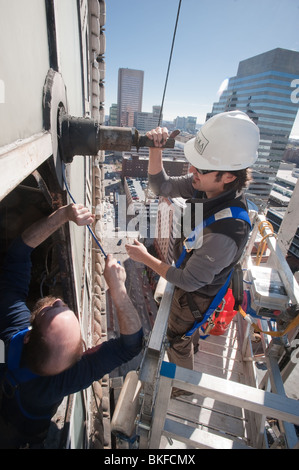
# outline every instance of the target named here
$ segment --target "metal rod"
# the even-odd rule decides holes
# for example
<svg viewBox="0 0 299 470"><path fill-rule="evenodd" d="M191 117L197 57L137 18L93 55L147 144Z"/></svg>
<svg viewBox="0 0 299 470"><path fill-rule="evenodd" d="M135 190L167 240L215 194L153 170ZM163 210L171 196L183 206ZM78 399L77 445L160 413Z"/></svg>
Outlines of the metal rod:
<svg viewBox="0 0 299 470"><path fill-rule="evenodd" d="M62 160L66 163L71 163L75 155L93 156L97 155L100 150L130 151L132 147L136 147L138 152L140 147L153 147L153 141L149 139L146 135L140 136L138 131L134 128L107 126L102 126L96 121L89 118L75 117L62 113L59 119L59 149ZM180 131L177 131L166 140L164 148L174 148L175 143L174 136Z"/></svg>

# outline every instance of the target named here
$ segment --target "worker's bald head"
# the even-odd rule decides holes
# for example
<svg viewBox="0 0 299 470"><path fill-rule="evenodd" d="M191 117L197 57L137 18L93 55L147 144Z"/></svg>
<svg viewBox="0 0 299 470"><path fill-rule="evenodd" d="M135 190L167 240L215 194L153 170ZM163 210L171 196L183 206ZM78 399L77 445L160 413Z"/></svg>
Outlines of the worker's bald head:
<svg viewBox="0 0 299 470"><path fill-rule="evenodd" d="M31 321L32 329L25 339L24 352L26 364L32 371L40 375L56 375L71 367L81 358L83 351L82 339L78 319L63 301L54 297L48 297L38 301L35 308L32 313L32 317Z"/></svg>

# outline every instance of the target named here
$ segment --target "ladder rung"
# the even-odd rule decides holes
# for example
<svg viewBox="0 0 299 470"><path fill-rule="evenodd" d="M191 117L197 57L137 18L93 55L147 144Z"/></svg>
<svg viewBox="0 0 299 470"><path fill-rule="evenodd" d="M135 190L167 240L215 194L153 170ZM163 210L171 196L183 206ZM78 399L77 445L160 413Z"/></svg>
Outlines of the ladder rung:
<svg viewBox="0 0 299 470"><path fill-rule="evenodd" d="M184 443L193 445L197 448L216 449L252 449L242 442L237 440L233 440L229 438L220 436L209 432L194 428L185 424L174 421L170 419L166 419L165 421L163 433L161 433L167 437L170 437Z"/></svg>

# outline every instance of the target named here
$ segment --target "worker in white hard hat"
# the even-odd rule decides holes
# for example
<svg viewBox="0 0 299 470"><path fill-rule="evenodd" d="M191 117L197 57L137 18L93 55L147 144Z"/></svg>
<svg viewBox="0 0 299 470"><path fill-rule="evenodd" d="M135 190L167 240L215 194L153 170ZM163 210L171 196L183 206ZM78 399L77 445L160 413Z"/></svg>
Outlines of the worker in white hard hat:
<svg viewBox="0 0 299 470"><path fill-rule="evenodd" d="M250 168L256 160L259 141L259 129L245 113L238 110L215 115L205 123L195 137L185 144L185 155L190 164L189 174L181 177L168 177L163 167L162 156L162 148L168 136L167 128L156 128L146 134L153 140L155 147L150 148L148 173L150 187L155 194L169 198L181 197L194 206L202 205L204 220L213 215L218 219L202 231L202 244L189 252L180 267L167 264L149 254L145 247L136 240L133 245L126 245L128 254L133 260L141 262L175 285L175 290L169 318L167 335L171 345L168 351L169 360L180 366L193 369L194 344L198 343L198 330L190 337L184 336L194 323L193 311L190 305L196 304L197 309L201 314L205 312L218 291L225 284L228 274L240 259L248 238L251 226L246 221L236 217L226 218L218 217L219 211L223 214L233 206L248 212L244 191L250 180ZM174 260L176 263L182 253L184 237L176 239L174 249Z"/></svg>

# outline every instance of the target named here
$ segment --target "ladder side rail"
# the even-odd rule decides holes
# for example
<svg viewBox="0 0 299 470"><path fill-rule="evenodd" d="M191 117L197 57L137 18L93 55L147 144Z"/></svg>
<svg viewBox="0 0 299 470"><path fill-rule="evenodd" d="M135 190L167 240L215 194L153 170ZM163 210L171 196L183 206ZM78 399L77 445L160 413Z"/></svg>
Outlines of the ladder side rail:
<svg viewBox="0 0 299 470"><path fill-rule="evenodd" d="M157 314L155 322L147 345L144 354L140 367L139 378L143 385L143 397L140 414L140 418L138 424L138 428L140 436L140 448L148 448L148 444L149 434L151 429L153 409L156 397L156 386L159 375L159 369L164 356L165 346L165 336L174 289L174 285L167 283L165 289Z"/></svg>
<svg viewBox="0 0 299 470"><path fill-rule="evenodd" d="M242 358L244 362L243 364L246 380L246 384L256 388L260 387L259 386L259 381L256 368L254 365L254 354L252 348L252 344L250 338L250 331L251 327L249 323L245 322L243 318L239 315L237 319L239 327L238 332L239 330L240 345L242 345ZM254 413L251 413L245 410L245 414L248 424L248 434L250 438L250 444L252 445L256 444L256 438L260 433L260 420L258 415Z"/></svg>
<svg viewBox="0 0 299 470"><path fill-rule="evenodd" d="M140 380L146 382L153 382L153 380L157 374L157 369L159 364L161 353L165 348L165 336L167 325L174 289L174 285L167 283L163 297L157 313L154 325L149 338L148 343L145 349L144 354L140 368L139 377Z"/></svg>
<svg viewBox="0 0 299 470"><path fill-rule="evenodd" d="M157 398L154 411L149 443L149 449L159 449L160 442L166 419L169 401L170 400L172 385L172 380L167 377L160 376L159 383L157 394Z"/></svg>
<svg viewBox="0 0 299 470"><path fill-rule="evenodd" d="M241 259L241 263L243 268L248 265L248 261L251 259L251 255L258 233L258 226L261 220L260 221L260 216L261 215L257 214L253 222L253 227L246 247L243 255Z"/></svg>
<svg viewBox="0 0 299 470"><path fill-rule="evenodd" d="M282 252L284 256L287 256L288 251L299 225L299 213L298 209L299 193L299 179L298 179L294 189L285 214L283 218L282 222L278 231L277 237L278 243Z"/></svg>
<svg viewBox="0 0 299 470"><path fill-rule="evenodd" d="M293 371L296 366L297 366L297 362L294 360L289 360L286 366L285 365L281 371L281 376L284 383L286 382L286 381L289 377ZM297 331L298 333L298 330Z"/></svg>
<svg viewBox="0 0 299 470"><path fill-rule="evenodd" d="M268 236L266 239L267 245L271 253L270 257L276 269L278 270L288 295L293 305L294 304L299 304L299 287L297 282L281 250L280 246L275 237ZM272 232L268 226L264 228L265 235L270 235ZM265 216L259 216L258 220L259 219L262 221L266 221Z"/></svg>
<svg viewBox="0 0 299 470"><path fill-rule="evenodd" d="M277 360L279 359L283 347L278 340L273 341L266 335L262 334L261 339L263 350L265 354L264 358L267 366L267 370L263 378L260 383L256 383L256 386L261 389L267 390L286 397L282 375L279 369ZM294 426L288 422L280 421L281 427L284 432L287 444L289 448L293 448L296 444L298 440ZM268 447L268 442L263 430L266 416L256 416L255 420L256 428L256 447L261 448L263 440L265 442L265 446ZM248 358L251 353L253 365L254 357L251 346L251 342L247 340L247 343L243 342L243 352L244 350L243 360L249 359ZM267 330L268 321L260 319L257 322L262 331ZM250 327L249 323L246 330ZM247 345L245 350L245 345Z"/></svg>
<svg viewBox="0 0 299 470"><path fill-rule="evenodd" d="M239 316L238 321L241 327L239 331L242 348L242 356L244 363L246 380L246 384L256 388L271 391L270 377L269 376L271 372L268 368L262 379L258 376L256 367L254 366L255 362L258 358L253 355L252 342L250 338L250 331L251 327L249 323L245 322L243 318ZM266 415L259 415L255 413L250 413L246 411L247 417L250 428L250 434L252 437L253 444L258 448L269 447L267 436L265 432L265 426ZM262 359L265 359L267 347L271 341L270 338L262 334L261 339L264 354ZM258 320L257 322L262 330L266 330L267 326L267 321Z"/></svg>
<svg viewBox="0 0 299 470"><path fill-rule="evenodd" d="M255 446L257 449L262 448L269 448L268 438L267 437L265 428L265 424L267 417L265 414L260 414L254 413L254 417L256 425L256 429L257 429L255 437ZM271 385L269 377L269 375L264 388L265 391L270 392L271 390Z"/></svg>
<svg viewBox="0 0 299 470"><path fill-rule="evenodd" d="M174 285L167 283L163 297L157 313L156 319L147 345L144 352L144 356L140 365L139 380L150 384L154 384L155 380L158 375L159 371L158 369L161 362L161 357L164 353L165 347L165 337L167 325L174 289Z"/></svg>
<svg viewBox="0 0 299 470"><path fill-rule="evenodd" d="M278 364L277 359L270 354L266 358L268 369L272 372L270 373L271 389L272 391L282 397L286 397L284 386ZM290 449L294 448L298 442L296 431L294 425L286 421L280 420L280 429L284 430L284 432L287 444Z"/></svg>
<svg viewBox="0 0 299 470"><path fill-rule="evenodd" d="M160 351L163 343L167 325L174 289L174 285L168 282L167 283L165 289L157 315L152 331L149 342L148 348L155 351Z"/></svg>

